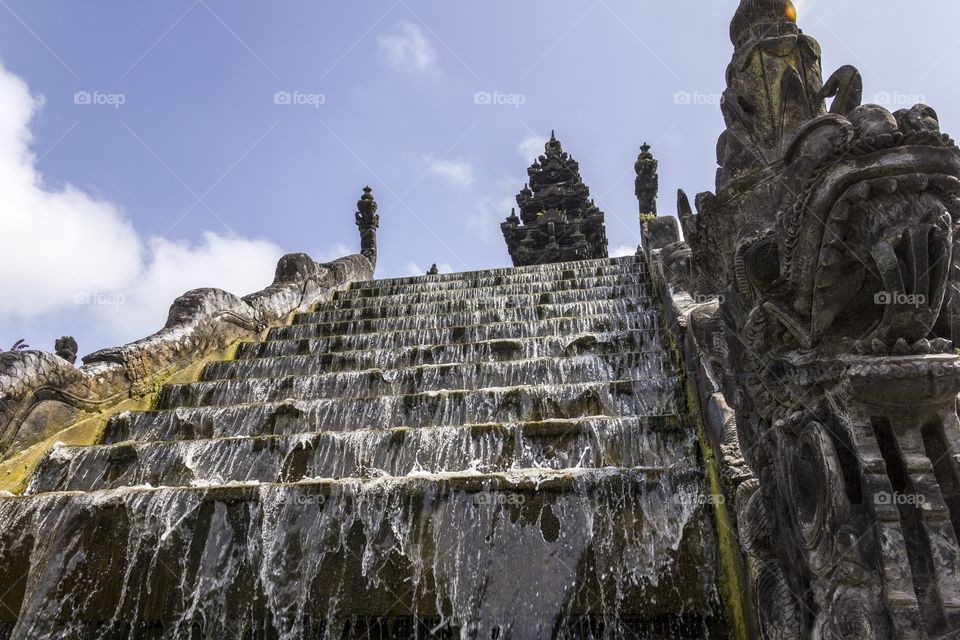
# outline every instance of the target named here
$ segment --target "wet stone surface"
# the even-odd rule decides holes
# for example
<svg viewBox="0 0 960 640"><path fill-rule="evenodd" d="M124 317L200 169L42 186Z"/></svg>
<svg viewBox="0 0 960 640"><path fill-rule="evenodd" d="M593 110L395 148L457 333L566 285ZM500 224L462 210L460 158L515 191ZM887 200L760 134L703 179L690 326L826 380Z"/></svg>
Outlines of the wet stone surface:
<svg viewBox="0 0 960 640"><path fill-rule="evenodd" d="M463 274L363 282L268 334L264 342L242 346L235 360L208 364L198 383L165 386L154 411L123 413L111 419L101 445L86 447L56 447L37 469L24 496L0 498L0 583L12 586L0 598L0 638L663 638L722 638L715 584L716 549L696 444L672 357L666 352L644 265L632 257Z"/></svg>

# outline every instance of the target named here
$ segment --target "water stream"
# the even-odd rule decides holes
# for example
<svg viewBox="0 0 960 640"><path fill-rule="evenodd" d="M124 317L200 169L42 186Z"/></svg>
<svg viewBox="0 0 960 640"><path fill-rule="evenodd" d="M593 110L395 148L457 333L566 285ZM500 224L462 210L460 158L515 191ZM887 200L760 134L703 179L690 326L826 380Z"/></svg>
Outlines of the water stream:
<svg viewBox="0 0 960 640"><path fill-rule="evenodd" d="M110 419L101 445L54 448L33 473L25 496L0 498L0 639L96 638L285 639L306 638L612 639L717 638L716 552L696 443L671 358L666 354L643 263L627 258L519 269L361 283L270 333L265 341L240 347L235 360L207 365L199 382L164 387L153 411L121 413Z"/></svg>

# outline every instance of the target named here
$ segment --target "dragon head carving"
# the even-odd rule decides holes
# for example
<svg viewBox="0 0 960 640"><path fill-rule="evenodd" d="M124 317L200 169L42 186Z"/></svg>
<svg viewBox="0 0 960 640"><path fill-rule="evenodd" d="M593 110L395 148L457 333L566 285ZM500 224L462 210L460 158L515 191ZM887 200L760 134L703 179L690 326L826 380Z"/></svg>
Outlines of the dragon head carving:
<svg viewBox="0 0 960 640"><path fill-rule="evenodd" d="M718 141L717 192L697 195L695 215L681 192L678 212L690 250L689 263L697 293L719 295L722 350L729 372L723 376L724 393L736 409L740 448L757 479L737 497L741 536L763 531L745 547L756 562L755 581L764 629L771 637L866 638L936 637L960 626L960 567L943 559L960 557L960 498L952 507L944 501L952 486L960 486L960 456L946 455L960 439L956 397L960 389L960 362L953 345L960 336L960 151L928 105L892 112L879 105L861 105L862 79L854 67L843 67L823 82L819 43L798 28L796 11L790 0L742 0L730 29L735 49L721 106L727 128ZM876 497L910 489L924 495L923 509L879 502ZM911 527L938 532L920 544L904 543ZM922 627L927 636L909 635Z"/></svg>

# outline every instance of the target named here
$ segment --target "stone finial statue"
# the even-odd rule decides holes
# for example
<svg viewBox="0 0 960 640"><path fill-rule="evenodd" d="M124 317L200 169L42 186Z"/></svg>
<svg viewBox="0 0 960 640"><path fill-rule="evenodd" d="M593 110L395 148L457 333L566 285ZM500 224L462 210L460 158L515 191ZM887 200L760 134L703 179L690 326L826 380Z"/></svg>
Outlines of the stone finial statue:
<svg viewBox="0 0 960 640"><path fill-rule="evenodd" d="M823 83L819 43L798 28L796 9L790 0L742 0L730 27L734 48L722 108L727 127L719 141L716 192L697 195L695 215L683 193L678 208L690 249L691 283L708 284L717 304L714 344L722 346L727 375L721 390L736 411L738 445L752 476L736 488L737 529L750 560L752 587L764 637L887 640L938 638L960 628L960 423L957 413L960 363L952 342L960 333L960 149L941 131L935 110L923 104L892 113L878 105L860 105L863 81L854 67L843 67Z"/></svg>
<svg viewBox="0 0 960 640"><path fill-rule="evenodd" d="M438 267L436 263L435 262L427 273L427 275L438 275L439 273Z"/></svg>
<svg viewBox="0 0 960 640"><path fill-rule="evenodd" d="M658 168L659 164L650 151L651 147L644 142L634 167L637 175L635 183L635 193L638 200L642 244L644 249L648 251L655 251L664 250L671 245L676 244L680 239L677 221L673 216L657 217L657 202L659 186Z"/></svg>
<svg viewBox="0 0 960 640"><path fill-rule="evenodd" d="M61 358L73 364L76 363L78 351L78 343L72 336L64 336L59 338L55 342L55 354Z"/></svg>
<svg viewBox="0 0 960 640"><path fill-rule="evenodd" d="M363 194L357 204L356 223L359 229L361 238L361 253L370 260L371 264L375 269L377 258L377 240L376 235L380 218L376 213L378 206L374 199L371 188L368 186L363 189Z"/></svg>
<svg viewBox="0 0 960 640"><path fill-rule="evenodd" d="M650 152L651 147L645 143L641 146L641 152L635 164L635 171L637 175L635 183L635 193L639 203L639 212L642 217L652 217L657 215L657 200L659 184L658 169L658 162Z"/></svg>
<svg viewBox="0 0 960 640"><path fill-rule="evenodd" d="M743 173L772 165L783 157L791 140L806 123L827 113L825 98L834 98L829 112L844 115L860 104L862 92L862 78L853 66L843 66L823 83L820 45L798 28L796 8L790 0L743 0L731 23L730 37L736 48L728 71L728 83L721 106L727 128L719 141L717 149L719 165L718 189Z"/></svg>

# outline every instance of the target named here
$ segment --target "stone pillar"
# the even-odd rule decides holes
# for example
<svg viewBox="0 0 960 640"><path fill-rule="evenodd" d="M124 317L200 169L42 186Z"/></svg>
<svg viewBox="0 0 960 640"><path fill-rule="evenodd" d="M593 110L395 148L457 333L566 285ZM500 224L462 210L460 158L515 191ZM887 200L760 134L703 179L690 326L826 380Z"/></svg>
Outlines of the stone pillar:
<svg viewBox="0 0 960 640"><path fill-rule="evenodd" d="M356 223L360 231L361 243L361 254L369 259L371 265L375 270L377 258L377 240L376 235L380 218L376 213L378 206L373 197L371 188L368 186L363 189L364 193L357 204Z"/></svg>
<svg viewBox="0 0 960 640"><path fill-rule="evenodd" d="M657 200L659 184L658 169L658 162L650 152L651 147L645 143L641 146L641 152L635 164L635 169L637 176L635 183L635 193L638 199L641 219L657 216Z"/></svg>

